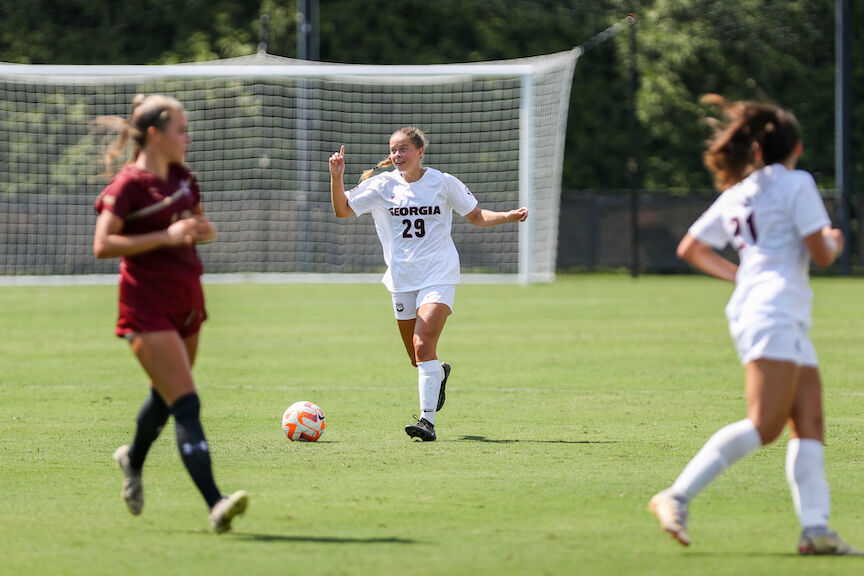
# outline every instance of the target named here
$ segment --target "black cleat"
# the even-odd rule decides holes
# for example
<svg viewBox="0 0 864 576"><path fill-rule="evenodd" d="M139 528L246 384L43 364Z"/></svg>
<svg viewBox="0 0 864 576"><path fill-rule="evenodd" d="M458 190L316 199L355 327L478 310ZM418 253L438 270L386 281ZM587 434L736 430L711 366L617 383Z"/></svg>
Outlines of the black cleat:
<svg viewBox="0 0 864 576"><path fill-rule="evenodd" d="M445 402L445 388L449 375L451 371L451 365L446 362L442 362L441 366L444 373L444 376L441 382L436 412L441 410Z"/></svg>
<svg viewBox="0 0 864 576"><path fill-rule="evenodd" d="M434 429L434 425L424 418L420 418L416 424L410 424L405 427L405 430L408 435L413 438L419 438L423 441L436 441L436 434Z"/></svg>

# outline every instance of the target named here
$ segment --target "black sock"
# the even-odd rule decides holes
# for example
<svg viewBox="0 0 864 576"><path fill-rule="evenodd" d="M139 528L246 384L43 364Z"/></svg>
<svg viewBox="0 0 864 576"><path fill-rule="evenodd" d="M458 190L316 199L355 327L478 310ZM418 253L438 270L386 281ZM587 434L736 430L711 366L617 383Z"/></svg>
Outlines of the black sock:
<svg viewBox="0 0 864 576"><path fill-rule="evenodd" d="M129 451L130 466L137 470L141 470L150 447L159 435L171 413L170 410L156 390L151 388L151 393L142 405L138 415L135 436Z"/></svg>
<svg viewBox="0 0 864 576"><path fill-rule="evenodd" d="M222 497L215 483L212 472L212 468L209 450L199 418L200 412L200 403L197 393L193 392L176 400L170 409L174 416L177 444L183 462L196 485L210 508L214 506Z"/></svg>

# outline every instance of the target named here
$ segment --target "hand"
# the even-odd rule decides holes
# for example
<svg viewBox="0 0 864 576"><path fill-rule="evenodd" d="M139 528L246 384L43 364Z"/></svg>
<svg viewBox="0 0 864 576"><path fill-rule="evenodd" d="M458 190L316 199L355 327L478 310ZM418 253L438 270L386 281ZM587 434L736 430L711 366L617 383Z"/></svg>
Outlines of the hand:
<svg viewBox="0 0 864 576"><path fill-rule="evenodd" d="M844 247L844 238L842 232L836 228L826 227L822 229L822 235L831 250L832 254L836 256L842 252Z"/></svg>
<svg viewBox="0 0 864 576"><path fill-rule="evenodd" d="M197 235L195 239L196 243L205 243L214 239L216 235L216 231L211 222L203 215L195 215L191 217L197 221Z"/></svg>
<svg viewBox="0 0 864 576"><path fill-rule="evenodd" d="M344 154L344 145L342 145L339 152L333 154L329 159L329 169L332 176L337 177L341 177L345 169Z"/></svg>
<svg viewBox="0 0 864 576"><path fill-rule="evenodd" d="M509 211L506 215L506 222L523 222L527 219L528 215L528 210L524 207L518 208L520 209Z"/></svg>
<svg viewBox="0 0 864 576"><path fill-rule="evenodd" d="M215 237L215 231L211 224L204 216L196 215L179 220L170 225L167 230L170 246L191 245L197 242L205 242L211 240Z"/></svg>

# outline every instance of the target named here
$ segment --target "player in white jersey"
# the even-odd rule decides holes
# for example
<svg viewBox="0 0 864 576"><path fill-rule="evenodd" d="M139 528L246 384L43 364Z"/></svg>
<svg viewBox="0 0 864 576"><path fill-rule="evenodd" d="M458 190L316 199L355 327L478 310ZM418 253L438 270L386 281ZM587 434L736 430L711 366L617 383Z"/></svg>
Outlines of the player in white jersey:
<svg viewBox="0 0 864 576"><path fill-rule="evenodd" d="M450 364L438 362L437 344L448 316L452 313L456 285L460 280L459 257L451 236L453 210L476 226L487 226L524 221L527 217L526 207L502 213L481 209L467 186L454 176L422 165L422 159L427 142L421 130L407 126L394 132L389 141L390 155L376 167L395 165L396 169L370 177L374 169L365 172L358 186L346 194L342 178L345 169L344 146L329 158L331 178L331 198L335 215L341 218L371 212L382 247L387 268L382 281L391 293L394 311L401 337L412 364L417 367L421 417L405 428L407 435L426 441L434 441L436 437L434 426L435 413L444 405L446 383L450 373Z"/></svg>
<svg viewBox="0 0 864 576"><path fill-rule="evenodd" d="M726 310L730 331L745 369L748 406L747 418L722 428L712 436L669 488L653 496L649 505L664 529L685 546L691 542L686 527L689 501L732 464L776 439L788 422L791 438L787 447L786 474L803 532L798 544L800 554L864 555L841 540L829 527L830 495L824 471L822 401L822 386L815 350L809 338L812 293L809 287L809 260L820 266L830 265L843 250L843 236L831 224L812 176L794 168L803 150L798 123L792 114L774 106L753 102L729 102L713 94L703 100L720 107L727 121L720 124L703 158L723 193L691 227L678 247L678 256L707 273L736 285ZM738 251L739 262L737 266L714 251L730 244Z"/></svg>

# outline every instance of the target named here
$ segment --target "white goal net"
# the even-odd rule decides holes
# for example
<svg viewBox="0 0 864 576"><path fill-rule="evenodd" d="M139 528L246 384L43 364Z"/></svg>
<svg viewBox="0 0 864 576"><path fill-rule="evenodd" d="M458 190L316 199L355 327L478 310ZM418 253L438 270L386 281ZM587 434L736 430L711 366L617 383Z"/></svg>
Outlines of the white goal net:
<svg viewBox="0 0 864 576"><path fill-rule="evenodd" d="M104 185L104 135L97 132L93 119L105 115L127 116L135 93L165 93L176 97L187 107L191 138L186 160L201 184L205 211L220 233L217 241L199 248L207 274L319 274L323 280L358 273L381 273L384 263L371 218L336 220L330 209L328 156L346 145L346 189L351 189L363 171L387 156L389 135L400 126L413 125L425 130L431 143L424 157L425 164L453 174L469 185L483 207L500 211L526 204L532 214L526 224L479 229L454 216L454 236L465 273L526 282L552 280L555 269L562 160L570 88L578 51L504 62L421 66L374 66L309 63L262 54L207 63L166 66L64 66L0 64L0 279L115 274L118 262L94 260L91 247L95 214L91 205Z"/></svg>

